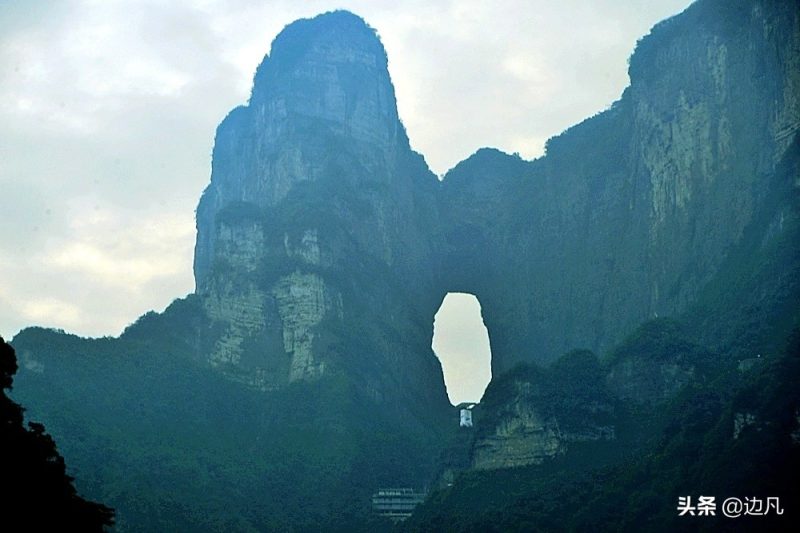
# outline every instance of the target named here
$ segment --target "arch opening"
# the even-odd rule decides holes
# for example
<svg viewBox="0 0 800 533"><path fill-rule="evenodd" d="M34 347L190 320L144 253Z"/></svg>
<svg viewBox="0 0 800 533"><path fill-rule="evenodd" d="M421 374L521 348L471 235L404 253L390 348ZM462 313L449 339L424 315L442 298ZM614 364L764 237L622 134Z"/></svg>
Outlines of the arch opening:
<svg viewBox="0 0 800 533"><path fill-rule="evenodd" d="M441 362L449 401L454 405L466 402L479 402L491 378L491 352L488 331L482 319L480 303L475 295L466 293L447 293L434 318L434 331L432 343L433 350Z"/></svg>

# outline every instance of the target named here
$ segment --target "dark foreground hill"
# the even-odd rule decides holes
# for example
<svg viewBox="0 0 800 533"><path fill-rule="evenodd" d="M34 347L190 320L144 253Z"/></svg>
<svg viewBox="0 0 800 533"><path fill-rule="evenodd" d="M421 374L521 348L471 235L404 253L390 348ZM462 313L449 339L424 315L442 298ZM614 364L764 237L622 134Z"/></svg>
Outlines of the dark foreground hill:
<svg viewBox="0 0 800 533"><path fill-rule="evenodd" d="M0 453L0 471L2 475L2 490L0 494L0 521L7 526L12 525L19 530L55 530L67 528L79 531L101 531L114 524L114 512L106 506L80 498L73 484L73 479L67 475L64 460L57 450L55 442L40 423L28 422L28 428L23 423L23 408L8 398L6 392L12 388L13 376L17 370L17 361L13 348L0 337L0 442L2 446Z"/></svg>

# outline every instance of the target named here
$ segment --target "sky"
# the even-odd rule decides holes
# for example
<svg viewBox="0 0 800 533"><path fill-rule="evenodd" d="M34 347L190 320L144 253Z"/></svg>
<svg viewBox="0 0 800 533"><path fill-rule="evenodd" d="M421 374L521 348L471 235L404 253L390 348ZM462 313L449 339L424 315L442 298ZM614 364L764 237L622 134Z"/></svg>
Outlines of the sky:
<svg viewBox="0 0 800 533"><path fill-rule="evenodd" d="M59 328L84 336L116 335L147 310L161 311L174 299L193 291L194 208L210 177L210 159L215 127L231 108L247 101L254 71L277 33L291 21L341 7L357 13L378 31L388 54L400 112L413 148L423 154L434 173L441 175L482 146L493 146L529 159L541 156L546 139L611 105L628 83L627 60L637 41L658 21L684 10L690 0L439 0L311 0L302 2L286 0L3 0L0 6L0 335L9 338L30 324ZM468 309L450 305L460 319L469 314ZM457 345L458 329L450 334Z"/></svg>
<svg viewBox="0 0 800 533"><path fill-rule="evenodd" d="M434 319L434 335L432 347L441 361L445 384L450 402L455 405L465 402L479 402L491 378L491 352L488 331L482 319L480 303L475 295L462 293L448 293Z"/></svg>

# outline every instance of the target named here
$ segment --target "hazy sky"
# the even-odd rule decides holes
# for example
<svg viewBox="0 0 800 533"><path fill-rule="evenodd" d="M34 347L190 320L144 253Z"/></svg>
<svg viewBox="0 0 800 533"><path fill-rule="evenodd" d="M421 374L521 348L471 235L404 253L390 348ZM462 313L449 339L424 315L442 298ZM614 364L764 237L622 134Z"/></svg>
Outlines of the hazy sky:
<svg viewBox="0 0 800 533"><path fill-rule="evenodd" d="M441 174L482 146L492 146L530 158L541 155L545 139L612 104L627 84L627 60L636 42L654 23L685 8L690 0L559 0L496 1L458 0L333 1L233 0L3 0L0 5L0 334L8 338L27 325L46 325L89 336L115 335L146 310L161 310L173 299L194 289L191 271L195 205L210 176L210 157L215 127L231 108L247 100L253 72L281 28L295 19L337 8L351 9L376 28L386 47L401 116L414 148L423 153L434 172Z"/></svg>
<svg viewBox="0 0 800 533"><path fill-rule="evenodd" d="M490 343L487 330L482 320L480 303L474 295L461 293L448 293L434 319L434 335L433 348L441 361L449 399L454 406L464 402L479 402L491 378L490 359Z"/></svg>

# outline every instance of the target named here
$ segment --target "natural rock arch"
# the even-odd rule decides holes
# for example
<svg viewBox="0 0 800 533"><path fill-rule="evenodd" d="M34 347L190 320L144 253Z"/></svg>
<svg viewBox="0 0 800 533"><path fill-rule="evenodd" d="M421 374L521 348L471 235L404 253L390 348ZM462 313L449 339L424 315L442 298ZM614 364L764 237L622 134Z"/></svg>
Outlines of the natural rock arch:
<svg viewBox="0 0 800 533"><path fill-rule="evenodd" d="M743 104L737 79L784 79L772 57L729 73L720 87L719 68L733 68L723 60L715 27L704 28L695 38L709 54L675 56L670 47L652 47L649 43L672 38L667 26L645 39L631 60L631 86L614 106L548 141L546 157L531 162L490 149L481 149L438 181L419 154L412 151L397 113L385 52L374 31L355 15L341 11L294 23L281 32L257 72L249 104L233 111L217 129L211 180L197 210L198 239L195 256L196 287L208 315L222 330L207 358L225 372L261 388L275 388L291 381L313 379L337 369L354 374L376 398L419 398L442 403L441 373L430 349L433 317L447 292L466 292L478 296L492 341L492 371L496 376L519 362L546 362L575 347L602 352L645 319L688 312L694 301L725 264L726 256L757 212L750 192L763 164L714 142L724 137L734 144L762 147L774 171L789 145L770 132L795 103L785 100L773 111L765 100ZM656 68L652 57L695 75L690 81ZM753 68L774 68L775 77L755 77ZM705 98L686 101L688 82ZM737 121L728 120L735 105Z"/></svg>

